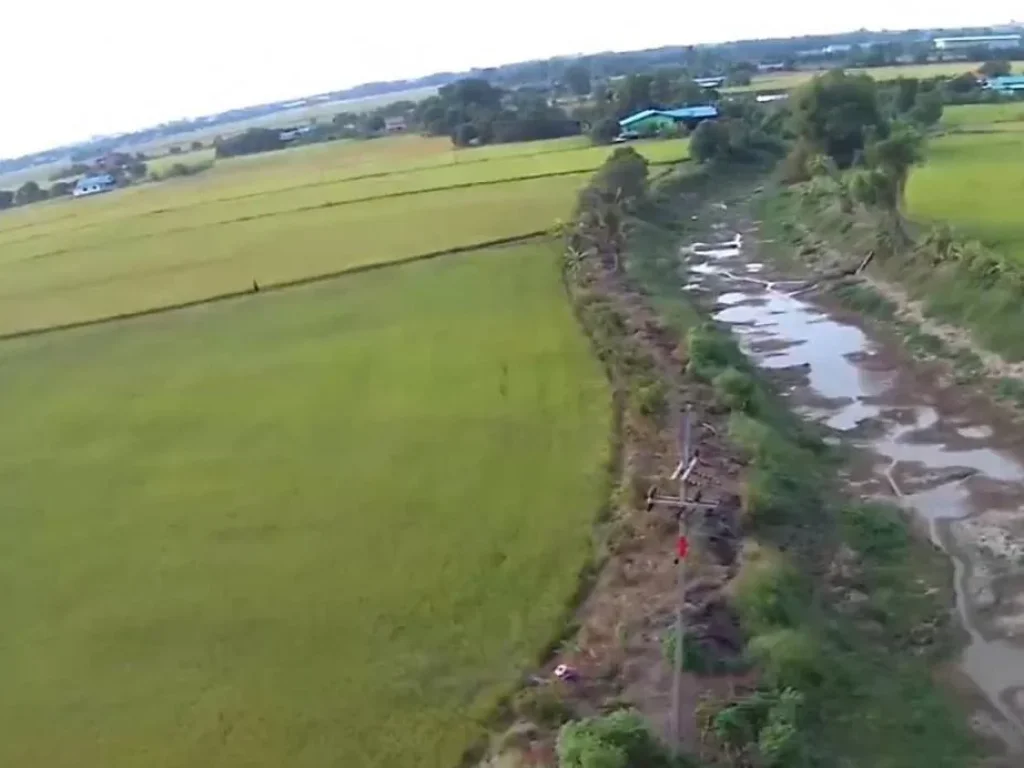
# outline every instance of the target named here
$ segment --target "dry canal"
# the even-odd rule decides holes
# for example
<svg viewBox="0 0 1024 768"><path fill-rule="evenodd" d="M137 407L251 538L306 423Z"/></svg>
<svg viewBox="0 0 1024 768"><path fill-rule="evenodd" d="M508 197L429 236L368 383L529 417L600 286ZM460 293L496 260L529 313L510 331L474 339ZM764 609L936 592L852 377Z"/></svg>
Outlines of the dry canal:
<svg viewBox="0 0 1024 768"><path fill-rule="evenodd" d="M937 369L914 362L897 346L873 338L857 324L857 318L817 304L793 283L775 282L742 239L718 224L716 242L694 244L684 250L690 277L689 289L705 294L716 305L715 318L730 326L757 365L778 375L796 411L827 426L840 439L859 448L848 479L865 495L895 499L916 514L919 521L955 564L957 611L969 638L959 658L959 668L985 696L976 716L977 725L1004 738L1014 749L1024 751L1024 433L1020 425L1009 424L1006 414L959 387L941 382Z"/></svg>

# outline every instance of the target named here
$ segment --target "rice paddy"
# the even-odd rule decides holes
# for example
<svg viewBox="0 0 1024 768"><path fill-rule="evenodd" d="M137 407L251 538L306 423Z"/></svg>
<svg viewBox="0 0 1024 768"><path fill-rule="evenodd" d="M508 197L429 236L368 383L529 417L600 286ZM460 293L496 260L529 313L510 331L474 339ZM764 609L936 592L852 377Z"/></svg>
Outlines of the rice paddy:
<svg viewBox="0 0 1024 768"><path fill-rule="evenodd" d="M388 141L369 142L364 156L355 142L337 147L333 156L316 146L308 150L324 170L309 174L310 157L302 149L269 155L264 177L257 158L221 163L200 176L141 186L90 199L57 201L0 217L0 334L90 320L198 300L259 285L267 286L550 229L570 213L576 191L610 152L606 147L580 147L576 140L517 145L520 155L505 147L454 153L442 150L435 141L415 138L392 141L398 157L387 157ZM685 160L687 143L678 139L637 145L653 164Z"/></svg>
<svg viewBox="0 0 1024 768"><path fill-rule="evenodd" d="M575 191L608 152L566 142L453 152L430 140L414 138L319 147L221 163L202 175L82 200L57 201L0 215L0 333L92 320L263 286L375 265L392 266L157 314L0 341L0 395L5 419L0 441L0 578L6 630L0 638L0 675L9 694L0 700L0 765L105 768L453 766L480 736L485 719L557 633L590 552L592 520L606 494L611 408L608 386L563 296L556 243L537 241L402 264L396 261L550 228L570 211ZM653 161L683 158L685 141L640 145Z"/></svg>
<svg viewBox="0 0 1024 768"><path fill-rule="evenodd" d="M949 108L943 119L946 124L959 127L974 126L972 130L936 137L930 141L927 162L912 173L907 190L907 210L915 220L951 224L961 235L976 239L1024 263L1024 218L1021 214L1021 202L1024 198L1024 122L1016 123L1014 117L1024 106L1020 104L997 104Z"/></svg>

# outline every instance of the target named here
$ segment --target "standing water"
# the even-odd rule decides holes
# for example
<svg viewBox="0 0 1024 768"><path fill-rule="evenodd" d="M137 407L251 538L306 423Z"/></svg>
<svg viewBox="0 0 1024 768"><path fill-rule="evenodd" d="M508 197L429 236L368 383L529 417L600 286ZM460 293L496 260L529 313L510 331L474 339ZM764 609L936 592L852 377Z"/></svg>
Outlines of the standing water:
<svg viewBox="0 0 1024 768"><path fill-rule="evenodd" d="M865 492L894 496L927 524L932 539L954 560L957 612L970 637L959 661L962 671L983 693L993 708L983 721L1015 750L1024 750L1024 514L1024 454L1019 441L1007 434L998 414L935 381L935 376L908 362L900 351L872 341L855 324L828 314L798 292L796 284L766 281L762 264L746 261L741 236L718 244L697 243L686 250L691 289L715 296L716 319L731 326L745 351L760 368L801 373L785 393L801 414L823 424L864 451L868 464L857 479Z"/></svg>

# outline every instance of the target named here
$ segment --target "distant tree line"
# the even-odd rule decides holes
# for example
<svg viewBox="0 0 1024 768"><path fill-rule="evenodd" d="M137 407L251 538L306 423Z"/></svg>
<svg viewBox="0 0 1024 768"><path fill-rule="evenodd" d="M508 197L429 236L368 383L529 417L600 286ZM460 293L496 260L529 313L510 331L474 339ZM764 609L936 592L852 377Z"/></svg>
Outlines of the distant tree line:
<svg viewBox="0 0 1024 768"><path fill-rule="evenodd" d="M277 150L283 148L286 144L279 129L261 128L248 128L242 133L221 140L215 143L215 157L219 159Z"/></svg>
<svg viewBox="0 0 1024 768"><path fill-rule="evenodd" d="M449 136L456 146L548 139L578 134L581 130L579 121L572 119L565 110L553 104L547 94L526 89L510 92L495 86L481 78L468 78L442 87L436 95L417 104L413 117L416 124L428 135Z"/></svg>

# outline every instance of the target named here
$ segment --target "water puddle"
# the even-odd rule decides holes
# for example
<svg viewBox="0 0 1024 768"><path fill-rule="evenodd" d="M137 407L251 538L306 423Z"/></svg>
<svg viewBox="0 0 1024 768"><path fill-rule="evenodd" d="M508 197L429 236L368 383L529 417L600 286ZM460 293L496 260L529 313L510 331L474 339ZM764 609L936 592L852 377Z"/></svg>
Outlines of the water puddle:
<svg viewBox="0 0 1024 768"><path fill-rule="evenodd" d="M845 440L865 450L869 465L854 482L894 498L915 512L954 563L958 614L971 639L959 659L961 669L983 693L1003 722L988 717L989 725L1015 749L1024 750L1024 449L997 414L936 383L936 377L907 362L900 350L888 348L868 337L854 322L824 311L799 293L800 283L767 281L762 263L744 261L741 236L718 243L696 243L683 251L691 276L689 289L714 297L717 320L730 325L745 351L761 368L786 374L788 397L799 412L826 425Z"/></svg>

